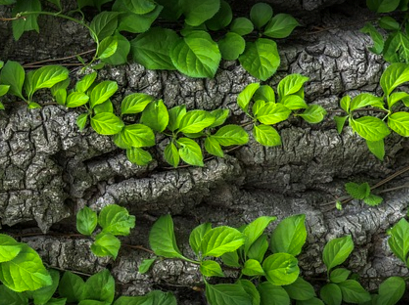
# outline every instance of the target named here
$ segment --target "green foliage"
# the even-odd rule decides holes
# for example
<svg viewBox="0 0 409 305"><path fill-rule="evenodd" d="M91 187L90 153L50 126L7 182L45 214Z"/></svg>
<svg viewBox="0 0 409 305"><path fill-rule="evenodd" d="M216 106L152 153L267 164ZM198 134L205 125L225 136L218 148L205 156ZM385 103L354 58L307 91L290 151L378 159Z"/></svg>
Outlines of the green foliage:
<svg viewBox="0 0 409 305"><path fill-rule="evenodd" d="M379 196L375 195L371 193L371 189L368 183L357 184L352 182L350 182L345 184L345 186L346 190L351 197L355 199L362 200L367 204L371 206L375 206L380 204L383 200L383 198Z"/></svg>
<svg viewBox="0 0 409 305"><path fill-rule="evenodd" d="M347 235L347 236L339 238L334 239L328 242L324 248L323 255L323 261L327 268L328 275L331 269L343 263L349 256L354 248L354 246L351 235Z"/></svg>

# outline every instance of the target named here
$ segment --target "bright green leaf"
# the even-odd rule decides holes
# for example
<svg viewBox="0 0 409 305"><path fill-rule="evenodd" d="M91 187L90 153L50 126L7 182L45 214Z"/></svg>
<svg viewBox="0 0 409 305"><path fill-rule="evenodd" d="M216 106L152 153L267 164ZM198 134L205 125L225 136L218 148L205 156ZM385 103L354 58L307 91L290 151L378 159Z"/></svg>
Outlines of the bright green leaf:
<svg viewBox="0 0 409 305"><path fill-rule="evenodd" d="M98 223L104 231L102 232L110 233L114 235L121 235L126 236L130 234L130 229L135 228L135 216L129 214L128 210L125 208L115 204L111 204L104 207L99 214L98 219Z"/></svg>
<svg viewBox="0 0 409 305"><path fill-rule="evenodd" d="M216 276L221 277L225 277L220 265L216 262L211 260L207 260L200 263L200 271L204 276L209 277Z"/></svg>
<svg viewBox="0 0 409 305"><path fill-rule="evenodd" d="M213 31L217 31L222 29L226 27L231 23L233 15L232 10L230 6L226 1L222 0L221 2L220 0L220 8L216 14L210 19L206 21L206 25L209 30Z"/></svg>
<svg viewBox="0 0 409 305"><path fill-rule="evenodd" d="M273 146L277 146L281 145L281 138L277 131L273 128L273 127L261 124L262 125L254 125L253 132L254 137L256 141L265 146L271 147Z"/></svg>
<svg viewBox="0 0 409 305"><path fill-rule="evenodd" d="M274 38L283 38L288 37L295 28L296 27L300 25L291 15L285 14L276 14L270 21L266 26L263 34L269 37Z"/></svg>
<svg viewBox="0 0 409 305"><path fill-rule="evenodd" d="M144 150L145 149L135 147L131 147L126 149L126 154L129 161L140 166L145 166L149 164L152 160L152 156L149 152Z"/></svg>
<svg viewBox="0 0 409 305"><path fill-rule="evenodd" d="M95 237L95 241L94 242L91 246L91 251L97 256L102 257L109 256L111 257L115 260L118 254L121 244L120 240L112 234L111 233L101 232Z"/></svg>
<svg viewBox="0 0 409 305"><path fill-rule="evenodd" d="M144 274L148 272L152 265L156 260L156 258L151 258L153 259L144 259L139 266L138 271L140 274Z"/></svg>
<svg viewBox="0 0 409 305"><path fill-rule="evenodd" d="M343 282L338 284L338 285L341 289L344 301L350 303L361 303L366 302L371 300L370 294L356 281L354 280L348 280Z"/></svg>
<svg viewBox="0 0 409 305"><path fill-rule="evenodd" d="M277 217L261 216L253 221L247 225L243 232L244 235L246 239L245 240L245 252L247 253L250 248L253 244L263 233L269 224L277 219Z"/></svg>
<svg viewBox="0 0 409 305"><path fill-rule="evenodd" d="M409 81L409 65L401 63L394 63L389 66L384 72L381 77L380 84L384 92L387 96L391 94L394 89L400 85L408 81Z"/></svg>
<svg viewBox="0 0 409 305"><path fill-rule="evenodd" d="M290 116L291 112L292 111L280 103L274 104L276 103L266 103L266 105L259 110L257 116L257 120L266 125L271 125L276 124L285 120Z"/></svg>
<svg viewBox="0 0 409 305"><path fill-rule="evenodd" d="M216 156L224 158L224 153L218 141L212 137L208 137L205 139L205 143L204 143L206 151L210 154Z"/></svg>
<svg viewBox="0 0 409 305"><path fill-rule="evenodd" d="M73 303L81 301L83 298L84 284L85 286L84 280L80 277L68 271L65 271L63 276L61 279L60 284L58 288L59 295L62 297L66 298L68 303Z"/></svg>
<svg viewBox="0 0 409 305"><path fill-rule="evenodd" d="M221 226L210 230L205 234L202 240L201 247L201 251L203 256L208 256L219 257L225 253L234 251L244 244L245 239L242 233L235 229L230 227L225 226Z"/></svg>
<svg viewBox="0 0 409 305"><path fill-rule="evenodd" d="M277 90L278 94L281 99L288 95L294 94L300 90L304 85L305 82L309 80L309 78L299 74L291 74L282 79L278 85Z"/></svg>
<svg viewBox="0 0 409 305"><path fill-rule="evenodd" d="M324 118L327 113L327 112L322 106L318 105L310 105L302 114L298 114L298 116L302 117L305 121L311 124L313 124L320 123Z"/></svg>
<svg viewBox="0 0 409 305"><path fill-rule="evenodd" d="M91 92L90 97L90 102L91 108L95 107L96 105L101 104L108 100L118 89L118 84L114 81L104 81L99 84L95 86Z"/></svg>
<svg viewBox="0 0 409 305"><path fill-rule="evenodd" d="M246 292L243 287L239 284L223 284L211 285L206 282L206 298L210 305L250 305L251 301L250 296Z"/></svg>
<svg viewBox="0 0 409 305"><path fill-rule="evenodd" d="M342 292L338 285L329 283L331 284L327 284L321 288L320 292L320 296L321 298L326 304L331 305L341 305L342 303Z"/></svg>
<svg viewBox="0 0 409 305"><path fill-rule="evenodd" d="M265 3L257 3L252 6L250 13L250 16L251 20L255 26L259 29L268 23L268 21L272 18L273 14L273 11L270 5Z"/></svg>
<svg viewBox="0 0 409 305"><path fill-rule="evenodd" d="M200 166L204 166L203 161L203 157L201 149L199 145L194 141L190 139L186 138L181 138L177 140L177 143L180 147L178 151L181 159L188 164L193 165Z"/></svg>
<svg viewBox="0 0 409 305"><path fill-rule="evenodd" d="M0 263L10 261L16 257L20 252L22 249L22 245L19 243L13 238L9 236L4 234L0 234Z"/></svg>
<svg viewBox="0 0 409 305"><path fill-rule="evenodd" d="M400 260L406 264L407 257L409 250L409 224L403 217L398 223L393 226L391 230L387 231L391 238L388 239L388 243L392 251Z"/></svg>
<svg viewBox="0 0 409 305"><path fill-rule="evenodd" d="M263 264L263 268L265 272L267 280L274 285L288 285L296 281L299 275L300 270L298 266L298 261L295 257L290 254L286 253L276 253L269 256L264 260Z"/></svg>
<svg viewBox="0 0 409 305"><path fill-rule="evenodd" d="M333 268L343 263L350 255L354 248L354 244L351 236L348 235L343 237L330 240L324 247L323 256L323 261L327 268L328 272Z"/></svg>
<svg viewBox="0 0 409 305"><path fill-rule="evenodd" d="M91 125L94 130L99 134L104 135L113 135L119 133L123 128L125 126L123 121L112 113L108 112L97 113L94 117L91 117Z"/></svg>
<svg viewBox="0 0 409 305"><path fill-rule="evenodd" d="M149 103L144 110L141 117L141 122L149 127L155 131L160 132L164 131L169 121L169 114L166 106L161 99L154 102Z"/></svg>
<svg viewBox="0 0 409 305"><path fill-rule="evenodd" d="M261 282L263 283L259 284L257 288L260 294L261 300L261 304L266 305L264 304L273 305L290 305L290 298L287 293L282 287L274 285L269 282Z"/></svg>
<svg viewBox="0 0 409 305"><path fill-rule="evenodd" d="M360 135L360 136L368 141L374 142L379 141L383 139L390 134L390 131L385 123L380 119L375 117L366 116L356 119L350 119L349 121L350 125L354 131Z"/></svg>
<svg viewBox="0 0 409 305"><path fill-rule="evenodd" d="M178 130L179 132L188 133L196 133L200 132L207 127L208 127L214 123L215 119L215 117L210 113L206 111L202 110L195 110L187 112L180 121Z"/></svg>
<svg viewBox="0 0 409 305"><path fill-rule="evenodd" d="M403 278L394 276L395 277L390 277L385 280L379 287L379 296L377 304L388 305L394 305L398 303L403 296L406 290L406 283Z"/></svg>
<svg viewBox="0 0 409 305"><path fill-rule="evenodd" d="M339 283L343 282L348 279L348 278L351 273L352 272L344 268L337 268L330 273L330 277L329 278L331 282L335 283Z"/></svg>
<svg viewBox="0 0 409 305"><path fill-rule="evenodd" d="M85 93L79 92L71 92L68 96L66 102L66 106L69 108L74 108L79 107L84 105L88 102L89 98Z"/></svg>
<svg viewBox="0 0 409 305"><path fill-rule="evenodd" d="M179 153L177 148L174 144L173 141L166 146L164 153L164 157L166 161L167 162L171 165L176 168L178 165L180 161Z"/></svg>
<svg viewBox="0 0 409 305"><path fill-rule="evenodd" d="M286 291L290 297L291 299L299 301L305 301L315 297L316 295L314 288L311 284L303 279L303 278L299 277L296 281L289 285L283 287Z"/></svg>
<svg viewBox="0 0 409 305"><path fill-rule="evenodd" d="M99 14L93 18L90 24L90 28L93 30L100 41L109 36L113 35L118 25L118 17L119 13L117 12L108 11L104 11Z"/></svg>
<svg viewBox="0 0 409 305"><path fill-rule="evenodd" d="M249 34L254 31L254 26L252 22L247 18L243 17L237 17L239 18L235 18L230 25L230 30L233 32L238 34L242 36Z"/></svg>
<svg viewBox="0 0 409 305"><path fill-rule="evenodd" d="M185 16L185 22L192 26L197 26L210 19L219 11L220 7L220 0L191 0L184 2L183 6L184 10L183 13Z"/></svg>
<svg viewBox="0 0 409 305"><path fill-rule="evenodd" d="M218 46L220 50L222 58L225 60L234 60L238 59L240 55L244 52L246 44L245 40L238 34L233 32L228 32L225 37L218 41Z"/></svg>
<svg viewBox="0 0 409 305"><path fill-rule="evenodd" d="M112 303L115 295L115 280L107 269L99 272L90 277L86 282L84 288L84 299L90 299L99 301L104 302Z"/></svg>
<svg viewBox="0 0 409 305"><path fill-rule="evenodd" d="M22 89L25 79L25 73L24 69L18 62L12 61L7 61L0 73L0 82L2 85L6 85L10 86L9 93L18 97L24 99L22 93Z"/></svg>
<svg viewBox="0 0 409 305"><path fill-rule="evenodd" d="M76 218L76 225L77 231L84 235L88 236L92 234L95 229L97 225L97 213L88 207L86 206L83 208L77 213Z"/></svg>
<svg viewBox="0 0 409 305"><path fill-rule="evenodd" d="M249 276L263 276L265 275L264 271L262 267L258 261L253 259L249 259L245 261L244 267L242 270L242 274Z"/></svg>
<svg viewBox="0 0 409 305"><path fill-rule="evenodd" d="M238 145L242 145L247 144L247 143L249 139L248 133L242 127L238 125L228 125L221 127L215 134L211 136L211 138L217 141L220 145L225 146Z"/></svg>

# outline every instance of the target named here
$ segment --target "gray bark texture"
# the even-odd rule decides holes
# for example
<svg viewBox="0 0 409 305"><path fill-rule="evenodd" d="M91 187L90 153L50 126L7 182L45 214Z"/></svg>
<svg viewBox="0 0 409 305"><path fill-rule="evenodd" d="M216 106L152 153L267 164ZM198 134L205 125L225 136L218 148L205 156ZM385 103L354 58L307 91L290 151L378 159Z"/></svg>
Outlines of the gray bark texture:
<svg viewBox="0 0 409 305"><path fill-rule="evenodd" d="M296 118L278 125L283 143L282 147L268 148L260 146L252 138L248 145L227 155L225 159L211 159L201 168L195 167L168 169L158 151L151 150L158 159L146 168L130 164L122 150L117 149L108 137L98 135L89 128L79 133L75 121L79 113L59 106L46 106L39 110L31 110L17 102L8 104L6 111L0 113L0 221L2 232L25 236L21 240L33 246L50 266L92 274L108 266L117 280L119 295L140 295L157 288L174 292L180 304L206 304L202 293L193 291L192 287L203 283L195 266L175 260L157 261L150 273L142 275L137 272L138 264L151 254L127 246L123 247L116 261L95 257L89 250L90 240L59 235L75 232L75 213L85 205L98 209L113 202L125 206L137 218L136 227L129 236L122 239L124 244L148 246L148 234L153 222L162 214L171 213L174 219L178 243L186 255L192 255L187 246L190 230L204 221L219 225L239 226L263 215L277 216L279 220L294 214L305 213L309 236L307 244L299 258L303 276L313 282L325 273L321 257L324 244L332 238L352 234L356 247L346 266L366 278L402 275L406 270L391 253L387 245L386 230L406 215L408 191L404 190L384 193L384 203L377 207L369 207L355 200L339 211L327 203L344 194L344 183L351 181L375 183L407 165L408 142L397 136L390 136L386 142L387 155L384 162L378 161L367 149L365 143L348 129L341 136L337 133L333 119L340 98L347 93L353 95L363 92L379 92L379 79L385 67L384 61L367 50L372 40L358 30L373 17L361 2L336 0L268 0L277 10L295 12L307 26L298 30L288 39L278 41L282 64L277 74L267 83L274 86L288 73L299 73L311 78L305 88L306 100L322 105L330 113L320 125L309 125ZM117 106L125 95L134 92L144 92L163 99L168 107L185 103L189 109L204 109L229 108L237 123L242 120L236 101L237 95L247 85L256 81L236 62L224 62L214 79L193 79L176 72L150 71L135 63L117 67L107 67L99 73L99 78L118 81L120 89L113 99ZM25 34L19 43L11 43L11 30L1 23L0 36L5 43L0 50L2 60L10 59L28 62L78 53L93 48L85 29L71 23L42 17L42 32ZM371 289L376 289L381 281L364 279L362 283ZM403 176L386 185L390 187L404 184L409 178ZM39 97L43 103L52 102L46 92ZM79 72L73 70L71 77L80 77Z"/></svg>

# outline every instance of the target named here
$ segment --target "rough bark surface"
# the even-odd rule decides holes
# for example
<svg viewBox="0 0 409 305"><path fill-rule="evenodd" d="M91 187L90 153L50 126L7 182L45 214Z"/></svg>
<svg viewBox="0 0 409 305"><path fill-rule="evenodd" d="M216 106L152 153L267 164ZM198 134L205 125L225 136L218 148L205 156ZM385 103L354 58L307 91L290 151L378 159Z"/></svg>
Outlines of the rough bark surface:
<svg viewBox="0 0 409 305"><path fill-rule="evenodd" d="M340 97L361 92L377 92L379 79L386 63L366 49L371 40L359 31L369 13L351 1L339 8L340 0L304 1L269 1L283 9L290 7L299 12L308 23L315 23L326 30L311 34L311 28L299 30L292 39L278 42L282 61L279 72L268 83L274 85L288 73L300 73L311 78L305 88L306 100L323 106L331 113L322 124L311 126L295 118L278 126L283 142L282 147L264 148L251 140L249 144L222 159L212 159L202 168L192 167L169 170L157 151L153 150L158 159L147 167L139 167L130 163L123 152L115 147L109 138L98 135L89 128L80 133L74 122L79 113L56 106L47 106L40 110L27 110L25 105L12 103L0 115L0 221L4 231L14 234L24 234L40 231L53 234L24 237L23 241L30 243L52 267L91 273L109 266L119 283L118 292L129 295L143 294L154 288L175 291L181 304L204 304L203 296L189 288L202 282L196 267L179 261L169 260L156 262L151 273L142 275L137 272L138 264L150 254L125 246L116 262L94 257L89 250L89 240L54 235L63 232L75 232L74 214L85 205L99 209L108 204L115 203L125 206L137 217L136 229L122 241L126 244L148 246L148 231L157 217L168 212L173 215L179 243L187 255L189 230L200 223L207 222L237 226L263 215L276 215L279 219L298 213L305 213L309 232L308 243L299 259L304 276L311 279L321 276L325 270L321 258L322 247L329 239L352 233L356 247L347 265L364 277L399 275L405 271L388 250L385 231L407 213L407 190L385 194L385 203L373 209L355 201L339 212L326 203L343 194L343 183L350 181L376 182L408 164L408 142L392 135L386 142L387 160L382 163L369 153L363 140L348 131L339 136L332 118ZM137 64L107 68L99 74L101 79L116 80L121 88L113 101L118 105L124 96L132 92L144 92L163 99L168 107L184 103L189 108L213 109L222 107L230 109L236 122L242 121L236 101L237 94L249 83L257 81L235 62L224 62L214 79L192 79L175 72L150 71ZM66 55L66 50L56 49L70 31L70 54L93 47L83 29L58 21L58 28L52 23L45 26L58 30L54 36L29 34L12 50L5 44L0 52L3 59L32 60L42 53L45 58ZM47 40L44 47L32 41L38 38ZM0 37L9 37L10 33L2 26ZM377 287L378 281L363 282L373 289ZM402 178L388 186L403 184L409 178ZM45 94L40 97L44 103L51 99ZM33 54L31 48L35 48L38 54ZM73 70L72 76L80 76Z"/></svg>

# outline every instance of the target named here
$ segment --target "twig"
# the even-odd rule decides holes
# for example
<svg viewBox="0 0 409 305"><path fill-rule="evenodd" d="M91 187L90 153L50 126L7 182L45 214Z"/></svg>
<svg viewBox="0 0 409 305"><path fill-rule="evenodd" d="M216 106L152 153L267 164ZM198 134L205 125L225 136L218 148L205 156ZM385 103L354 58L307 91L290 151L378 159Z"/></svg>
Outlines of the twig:
<svg viewBox="0 0 409 305"><path fill-rule="evenodd" d="M87 51L73 55L59 58L43 60L29 63L23 65L23 67L28 67L51 62L55 62L62 61L70 59L75 58L78 56L80 56L92 53L96 51L96 49L92 49L92 50Z"/></svg>

